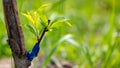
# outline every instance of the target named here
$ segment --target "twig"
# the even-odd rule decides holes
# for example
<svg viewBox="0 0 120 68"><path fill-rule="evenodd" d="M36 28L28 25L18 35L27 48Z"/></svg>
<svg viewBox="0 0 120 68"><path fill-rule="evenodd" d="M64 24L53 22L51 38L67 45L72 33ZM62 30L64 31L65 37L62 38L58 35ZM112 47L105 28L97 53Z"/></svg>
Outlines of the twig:
<svg viewBox="0 0 120 68"><path fill-rule="evenodd" d="M39 39L38 37L38 43L40 43L43 37L48 30L49 29L47 29L50 23L50 20L48 20L48 24L44 29L40 37Z"/></svg>

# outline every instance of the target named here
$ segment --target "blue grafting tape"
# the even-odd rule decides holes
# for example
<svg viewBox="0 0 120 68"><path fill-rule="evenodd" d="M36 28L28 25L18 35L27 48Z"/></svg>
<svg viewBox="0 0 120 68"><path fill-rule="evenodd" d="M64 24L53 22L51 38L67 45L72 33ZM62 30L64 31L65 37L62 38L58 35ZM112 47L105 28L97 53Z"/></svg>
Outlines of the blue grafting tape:
<svg viewBox="0 0 120 68"><path fill-rule="evenodd" d="M27 52L27 56L28 60L32 61L33 59L33 58L37 57L38 54L40 49L39 44L40 43L36 43L33 48L31 54L28 50Z"/></svg>

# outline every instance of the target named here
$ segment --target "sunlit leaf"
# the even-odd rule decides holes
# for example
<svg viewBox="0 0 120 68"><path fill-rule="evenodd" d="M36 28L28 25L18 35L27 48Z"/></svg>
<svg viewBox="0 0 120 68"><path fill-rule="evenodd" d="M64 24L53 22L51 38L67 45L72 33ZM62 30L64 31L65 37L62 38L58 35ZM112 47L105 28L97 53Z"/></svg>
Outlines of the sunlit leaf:
<svg viewBox="0 0 120 68"><path fill-rule="evenodd" d="M32 10L27 13L28 14L23 13L23 14L32 24L37 33L38 33L40 26L40 25L39 21L40 23L39 18L39 14L35 11Z"/></svg>
<svg viewBox="0 0 120 68"><path fill-rule="evenodd" d="M38 10L39 12L43 12L43 11L45 8L46 7L50 5L51 4L47 3L42 5L41 5L39 9Z"/></svg>
<svg viewBox="0 0 120 68"><path fill-rule="evenodd" d="M68 21L66 21L66 24L70 27L72 27L71 23Z"/></svg>
<svg viewBox="0 0 120 68"><path fill-rule="evenodd" d="M43 21L45 25L48 25L48 19L46 15L40 15L40 19Z"/></svg>
<svg viewBox="0 0 120 68"><path fill-rule="evenodd" d="M66 26L66 25L71 27L72 26L69 21L69 20L62 17L60 17L56 19L51 23L50 27L51 25L51 28L57 28L61 26Z"/></svg>
<svg viewBox="0 0 120 68"><path fill-rule="evenodd" d="M63 20L59 20L58 23L66 23L63 25L67 24L70 28L72 26L69 21L68 19L61 19Z"/></svg>
<svg viewBox="0 0 120 68"><path fill-rule="evenodd" d="M58 21L62 20L63 19L65 18L63 17L58 17L56 18L51 21L51 25L52 25Z"/></svg>
<svg viewBox="0 0 120 68"><path fill-rule="evenodd" d="M29 13L29 14L32 18L34 20L34 24L33 24L36 29L38 29L39 25L39 14L35 11L31 10Z"/></svg>
<svg viewBox="0 0 120 68"><path fill-rule="evenodd" d="M50 5L50 3L45 3L47 4L43 4L41 7L40 5L40 8L44 8Z"/></svg>
<svg viewBox="0 0 120 68"><path fill-rule="evenodd" d="M24 16L33 24L35 23L32 17L31 16L31 15L24 13L21 14Z"/></svg>

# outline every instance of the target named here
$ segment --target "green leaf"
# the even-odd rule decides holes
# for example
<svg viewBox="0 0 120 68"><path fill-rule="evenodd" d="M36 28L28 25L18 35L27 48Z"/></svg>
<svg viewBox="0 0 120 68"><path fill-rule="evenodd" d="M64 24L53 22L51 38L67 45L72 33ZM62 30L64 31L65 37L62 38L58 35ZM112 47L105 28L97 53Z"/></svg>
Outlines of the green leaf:
<svg viewBox="0 0 120 68"><path fill-rule="evenodd" d="M63 19L65 18L63 17L57 17L55 20L54 18L50 25L52 25L58 21L62 20Z"/></svg>
<svg viewBox="0 0 120 68"><path fill-rule="evenodd" d="M41 23L43 27L46 27L46 25L42 19L40 19L40 23Z"/></svg>
<svg viewBox="0 0 120 68"><path fill-rule="evenodd" d="M36 37L36 31L34 27L32 25L28 24L27 27L29 28L30 32L34 34Z"/></svg>
<svg viewBox="0 0 120 68"><path fill-rule="evenodd" d="M23 13L24 16L29 20L32 25L32 27L29 26L29 28L32 28L33 27L36 33L37 36L39 33L40 25L39 21L40 23L40 17L38 13L38 12L32 10L27 13L28 14ZM33 29L32 32L33 34Z"/></svg>
<svg viewBox="0 0 120 68"><path fill-rule="evenodd" d="M50 30L48 31L54 31L58 29L54 27L53 27L48 29Z"/></svg>
<svg viewBox="0 0 120 68"><path fill-rule="evenodd" d="M70 27L72 26L69 21L69 20L62 17L60 17L56 18L53 22L52 21L49 28L57 28L62 26L66 26L66 25Z"/></svg>
<svg viewBox="0 0 120 68"><path fill-rule="evenodd" d="M72 27L71 23L68 21L66 21L66 24L70 27Z"/></svg>
<svg viewBox="0 0 120 68"><path fill-rule="evenodd" d="M51 4L48 3L41 5L39 9L38 7L38 12L42 13L45 8L46 7L50 5Z"/></svg>
<svg viewBox="0 0 120 68"><path fill-rule="evenodd" d="M35 22L31 16L31 15L24 13L21 14L24 16L34 25Z"/></svg>
<svg viewBox="0 0 120 68"><path fill-rule="evenodd" d="M34 20L34 24L33 25L36 29L37 30L38 30L40 25L39 20L39 14L35 11L31 10L29 13L29 14L32 18Z"/></svg>
<svg viewBox="0 0 120 68"><path fill-rule="evenodd" d="M47 16L42 14L41 16L40 14L40 19L41 19L47 27L48 24L48 20Z"/></svg>

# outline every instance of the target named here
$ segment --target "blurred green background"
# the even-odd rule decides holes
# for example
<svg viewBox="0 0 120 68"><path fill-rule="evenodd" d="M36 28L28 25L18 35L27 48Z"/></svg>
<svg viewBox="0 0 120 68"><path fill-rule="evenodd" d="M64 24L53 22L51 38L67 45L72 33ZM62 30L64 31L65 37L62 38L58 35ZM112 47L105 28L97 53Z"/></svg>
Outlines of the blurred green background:
<svg viewBox="0 0 120 68"><path fill-rule="evenodd" d="M120 6L120 0L17 0L17 2L19 13L22 29L24 34L25 42L27 50L31 50L36 40L35 36L28 30L25 27L24 23L28 22L28 20L21 14L24 12L31 11L29 10L34 10L38 9L41 5L46 3L50 3L50 7L49 5L45 10L45 14L46 14L48 18L53 15L56 14L59 16L62 16L70 20L72 27L64 26L58 29L47 33L43 40L42 41L41 46L41 50L39 56L45 56L45 57L49 55L52 50L54 54L50 54L53 55L49 58L55 58L65 60L73 63L74 65L75 66L79 68L105 68L119 68L120 66L120 59L119 61L120 53ZM4 19L2 4L2 0L0 0L0 47L0 58L7 57L11 57L11 51L7 43L7 34L5 26ZM58 44L63 38L64 40L65 41L59 44Z"/></svg>

